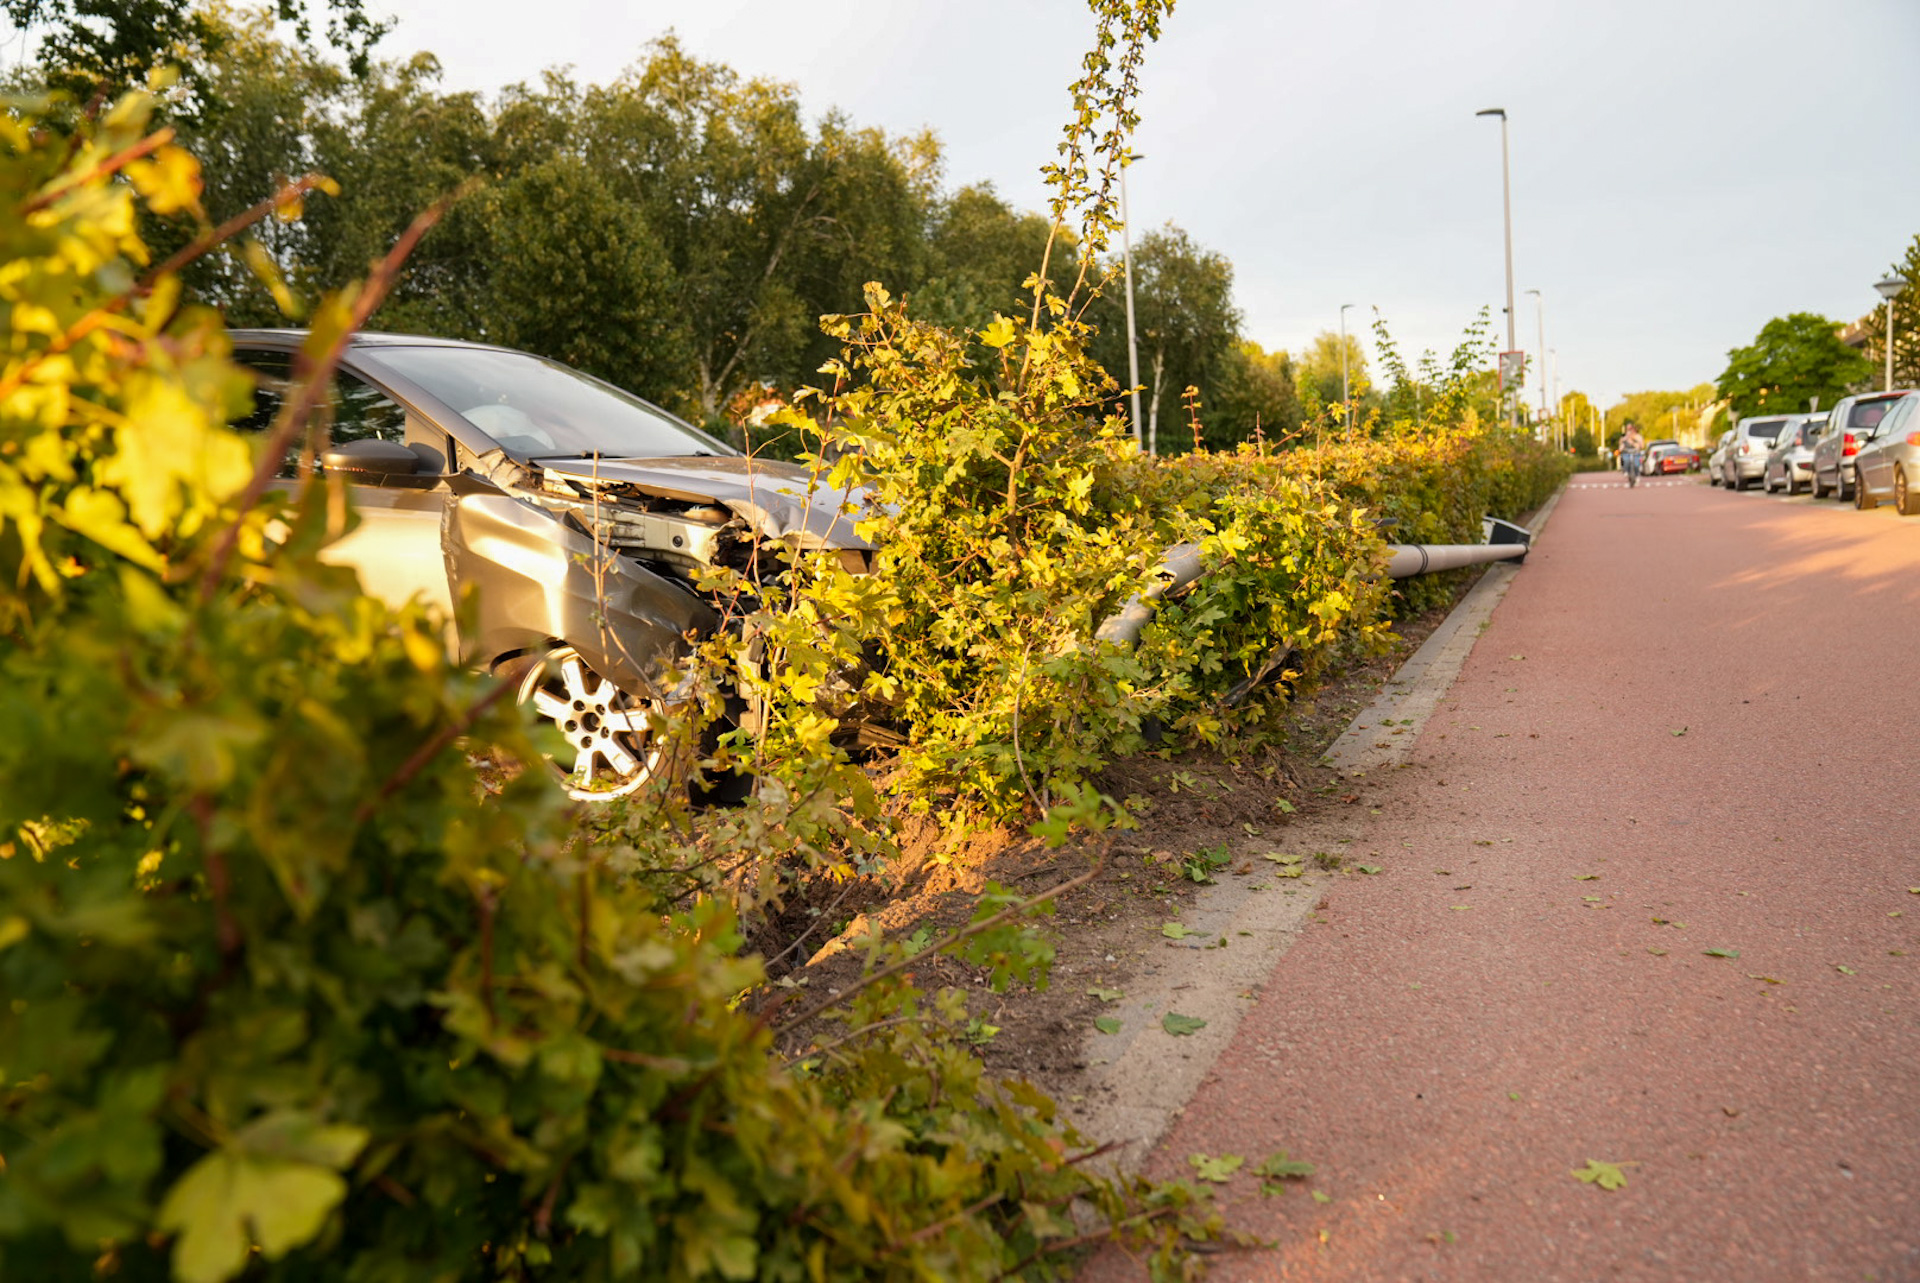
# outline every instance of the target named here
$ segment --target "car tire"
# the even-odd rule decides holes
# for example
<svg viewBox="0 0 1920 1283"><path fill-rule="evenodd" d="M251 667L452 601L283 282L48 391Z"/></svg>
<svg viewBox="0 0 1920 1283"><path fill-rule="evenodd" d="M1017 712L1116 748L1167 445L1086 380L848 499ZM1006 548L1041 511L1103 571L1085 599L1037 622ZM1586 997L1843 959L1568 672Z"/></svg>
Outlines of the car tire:
<svg viewBox="0 0 1920 1283"><path fill-rule="evenodd" d="M1910 490L1904 470L1897 467L1894 478L1894 501L1897 512L1904 517L1920 515L1920 496Z"/></svg>
<svg viewBox="0 0 1920 1283"><path fill-rule="evenodd" d="M1839 502L1846 503L1854 500L1857 487L1857 481L1855 487L1848 486L1844 472L1837 471L1835 480L1834 495Z"/></svg>
<svg viewBox="0 0 1920 1283"><path fill-rule="evenodd" d="M1798 494L1798 484L1790 469L1786 475L1785 488L1785 492L1788 497L1792 497Z"/></svg>
<svg viewBox="0 0 1920 1283"><path fill-rule="evenodd" d="M1879 499L1856 477L1854 492L1854 501L1856 509L1862 511L1872 510L1879 506Z"/></svg>
<svg viewBox="0 0 1920 1283"><path fill-rule="evenodd" d="M1829 491L1822 485L1820 474L1816 467L1810 482L1810 493L1814 499L1824 499Z"/></svg>

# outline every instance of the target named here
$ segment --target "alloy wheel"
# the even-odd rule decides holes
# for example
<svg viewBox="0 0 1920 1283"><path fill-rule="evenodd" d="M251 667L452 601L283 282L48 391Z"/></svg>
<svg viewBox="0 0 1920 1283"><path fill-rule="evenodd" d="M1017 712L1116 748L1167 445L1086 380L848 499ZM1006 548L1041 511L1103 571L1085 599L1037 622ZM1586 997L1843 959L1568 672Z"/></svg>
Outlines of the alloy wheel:
<svg viewBox="0 0 1920 1283"><path fill-rule="evenodd" d="M552 761L568 795L577 800L605 800L630 794L658 774L665 751L655 736L646 714L659 703L631 695L594 671L573 647L560 647L551 652L521 680L519 703L531 702L538 713L554 725L570 748Z"/></svg>

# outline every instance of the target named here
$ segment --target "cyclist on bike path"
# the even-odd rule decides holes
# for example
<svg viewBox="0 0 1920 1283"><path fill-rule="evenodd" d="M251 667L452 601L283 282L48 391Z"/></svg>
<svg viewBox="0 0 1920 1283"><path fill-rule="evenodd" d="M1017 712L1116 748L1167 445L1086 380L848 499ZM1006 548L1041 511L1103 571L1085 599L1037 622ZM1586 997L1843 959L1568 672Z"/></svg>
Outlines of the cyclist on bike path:
<svg viewBox="0 0 1920 1283"><path fill-rule="evenodd" d="M1627 476L1630 487L1634 484L1640 471L1645 444L1645 440L1636 422L1627 419L1624 432L1618 447L1621 468Z"/></svg>

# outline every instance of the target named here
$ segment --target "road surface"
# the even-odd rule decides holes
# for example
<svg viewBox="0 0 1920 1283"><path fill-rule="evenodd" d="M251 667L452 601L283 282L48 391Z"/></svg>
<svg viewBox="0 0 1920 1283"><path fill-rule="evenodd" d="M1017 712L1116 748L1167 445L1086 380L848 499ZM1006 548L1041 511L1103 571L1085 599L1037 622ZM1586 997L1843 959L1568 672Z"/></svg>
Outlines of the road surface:
<svg viewBox="0 0 1920 1283"><path fill-rule="evenodd" d="M1384 871L1345 878L1270 977L1232 1042L1150 1164L1157 1175L1192 1175L1189 1155L1242 1155L1248 1165L1219 1191L1230 1220L1275 1246L1217 1260L1212 1278L1232 1280L1920 1280L1920 892L1920 752L1914 748L1920 640L1920 520L1666 480L1630 490L1609 476L1577 478L1404 767L1369 780L1355 806L1350 859ZM1251 1167L1277 1150L1316 1164L1315 1176L1264 1198ZM1591 1159L1617 1166L1627 1183L1613 1191L1575 1178ZM1143 1278L1135 1264L1109 1254L1087 1269L1087 1279Z"/></svg>

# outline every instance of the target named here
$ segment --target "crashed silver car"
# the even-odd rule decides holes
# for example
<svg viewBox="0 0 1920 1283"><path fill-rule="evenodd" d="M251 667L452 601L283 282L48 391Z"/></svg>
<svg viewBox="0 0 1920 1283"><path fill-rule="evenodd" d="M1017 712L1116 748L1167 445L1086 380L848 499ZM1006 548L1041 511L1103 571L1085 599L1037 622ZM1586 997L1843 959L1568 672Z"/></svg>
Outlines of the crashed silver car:
<svg viewBox="0 0 1920 1283"><path fill-rule="evenodd" d="M593 801L630 793L660 767L646 712L673 704L661 674L699 637L719 626L721 614L692 581L698 566L745 567L767 543L837 551L850 570L865 571L872 548L857 536L847 495L810 491L808 473L790 464L753 459L636 396L553 361L498 347L412 336L361 334L346 349L329 395L329 442L317 463L349 481L361 524L327 550L326 560L356 568L368 593L397 605L417 595L448 610L474 587L477 603L453 643L467 664L504 675L566 737L569 759L556 762L571 796ZM297 331L234 330L235 359L256 374L255 404L235 428L261 433L274 422L304 334Z"/></svg>

